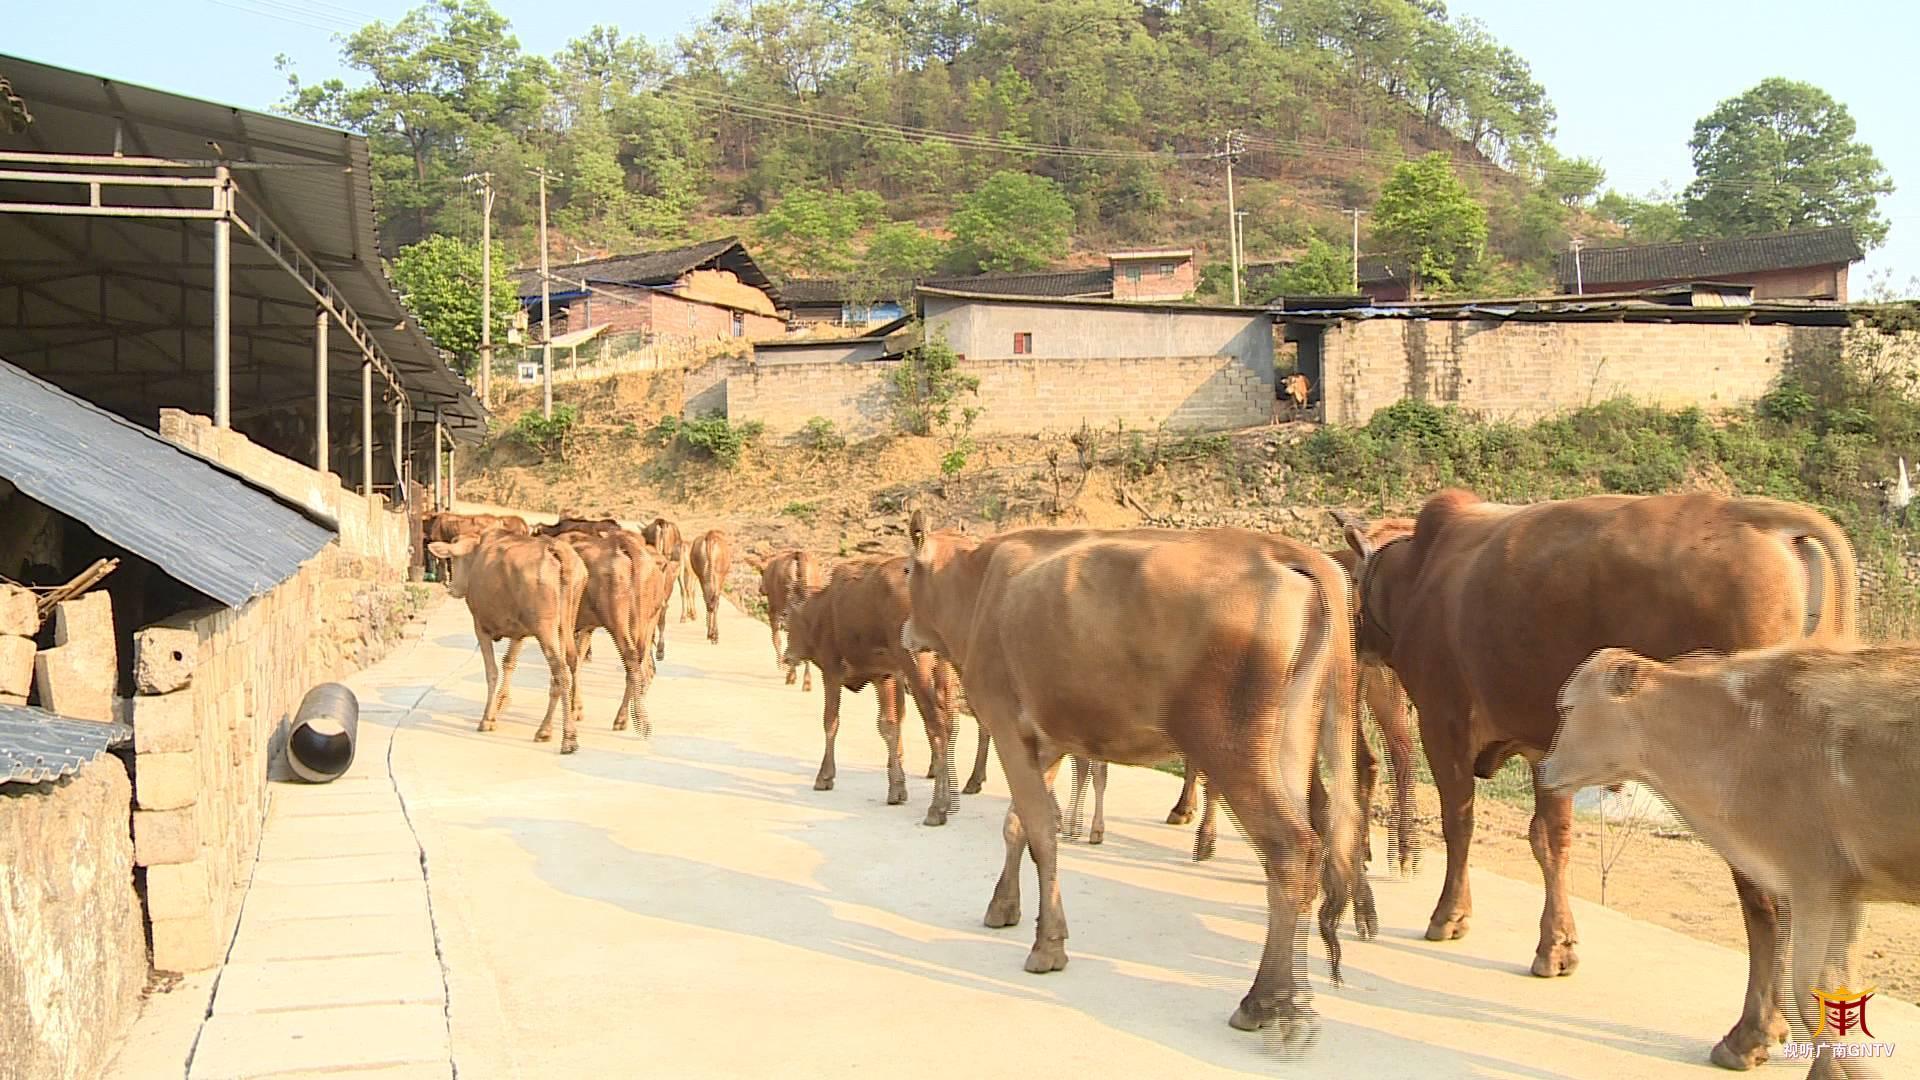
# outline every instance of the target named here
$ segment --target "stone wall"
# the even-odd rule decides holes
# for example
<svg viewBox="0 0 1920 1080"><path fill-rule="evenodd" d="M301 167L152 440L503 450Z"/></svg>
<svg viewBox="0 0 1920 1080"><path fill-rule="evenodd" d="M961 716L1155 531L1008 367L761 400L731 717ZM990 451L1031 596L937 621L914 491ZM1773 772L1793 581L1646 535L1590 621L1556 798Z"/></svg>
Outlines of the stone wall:
<svg viewBox="0 0 1920 1080"><path fill-rule="evenodd" d="M1620 396L1667 406L1731 407L1754 400L1774 383L1787 360L1802 350L1839 348L1840 328L1798 328L1779 325L1461 320L1379 318L1336 323L1325 330L1322 379L1327 422L1364 423L1377 410L1405 398L1462 406L1493 418L1526 421Z"/></svg>
<svg viewBox="0 0 1920 1080"><path fill-rule="evenodd" d="M68 778L49 784L0 784L0 968L0 1076L56 1080L100 1076L118 1038L136 1016L148 968L139 901L134 887L132 841L127 828L130 787L125 765L116 756L104 755Z"/></svg>
<svg viewBox="0 0 1920 1080"><path fill-rule="evenodd" d="M1130 427L1220 430L1268 423L1274 398L1272 369L1259 370L1230 355L1123 359L968 361L960 369L979 379L978 415L974 430L984 434L1019 434L1070 431L1085 423L1098 428L1123 423ZM730 367L725 384L725 404L730 422L761 421L774 437L797 432L814 416L825 417L849 438L866 438L895 431L889 375L899 362L757 364L741 360Z"/></svg>
<svg viewBox="0 0 1920 1080"><path fill-rule="evenodd" d="M254 483L308 509L339 529L339 549L399 578L404 576L411 556L406 515L380 498L366 498L344 487L336 474L319 472L263 448L235 430L215 428L208 418L173 409L160 410L160 434L172 442L227 467Z"/></svg>

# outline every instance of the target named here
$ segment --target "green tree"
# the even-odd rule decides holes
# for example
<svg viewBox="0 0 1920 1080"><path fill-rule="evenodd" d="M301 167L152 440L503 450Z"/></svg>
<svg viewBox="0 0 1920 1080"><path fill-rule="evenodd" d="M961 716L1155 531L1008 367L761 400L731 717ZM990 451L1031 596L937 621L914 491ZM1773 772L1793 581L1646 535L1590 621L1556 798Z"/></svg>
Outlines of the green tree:
<svg viewBox="0 0 1920 1080"><path fill-rule="evenodd" d="M761 216L754 230L769 262L784 273L808 276L827 276L848 273L855 265L853 239L879 217L885 203L876 193L865 191L839 192L804 189L788 194Z"/></svg>
<svg viewBox="0 0 1920 1080"><path fill-rule="evenodd" d="M949 224L954 237L953 260L961 271L1015 271L1036 269L1068 254L1075 211L1056 183L1047 178L1002 169L965 198Z"/></svg>
<svg viewBox="0 0 1920 1080"><path fill-rule="evenodd" d="M445 235L435 235L401 250L392 267L392 275L406 305L434 342L456 356L461 371L470 371L479 354L482 319L482 261L480 245ZM503 344L517 301L513 275L501 272L508 265L503 252L496 243L492 259L495 270L492 285L492 340Z"/></svg>
<svg viewBox="0 0 1920 1080"><path fill-rule="evenodd" d="M1273 275L1268 285L1280 295L1344 295L1353 290L1351 253L1347 246L1337 246L1310 232L1306 242L1306 252ZM1267 299L1256 293L1251 299L1257 300Z"/></svg>
<svg viewBox="0 0 1920 1080"><path fill-rule="evenodd" d="M1684 209L1670 194L1658 194L1642 199L1611 190L1595 202L1594 209L1599 216L1625 227L1627 240L1634 243L1663 243L1681 239L1688 234L1689 224Z"/></svg>
<svg viewBox="0 0 1920 1080"><path fill-rule="evenodd" d="M1815 226L1849 225L1869 249L1884 242L1889 224L1878 208L1878 199L1894 190L1890 179L1869 145L1856 139L1856 123L1846 107L1812 84L1774 77L1723 103L1696 124L1690 146L1696 176L1685 192L1686 215L1695 226L1709 235L1734 236Z"/></svg>
<svg viewBox="0 0 1920 1080"><path fill-rule="evenodd" d="M1414 289L1450 290L1477 265L1483 254L1488 235L1487 214L1454 173L1446 152L1437 151L1397 166L1384 186L1374 209L1374 239L1391 254L1408 260Z"/></svg>
<svg viewBox="0 0 1920 1080"><path fill-rule="evenodd" d="M902 281L927 276L938 266L946 254L946 244L912 223L894 222L882 226L874 231L862 261L862 271L877 281Z"/></svg>

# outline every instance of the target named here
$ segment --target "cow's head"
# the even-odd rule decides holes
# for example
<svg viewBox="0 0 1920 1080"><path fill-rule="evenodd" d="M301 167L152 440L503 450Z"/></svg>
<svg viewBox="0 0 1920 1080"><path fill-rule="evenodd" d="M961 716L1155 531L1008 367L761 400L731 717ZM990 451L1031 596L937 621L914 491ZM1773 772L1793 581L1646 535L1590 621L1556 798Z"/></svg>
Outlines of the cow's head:
<svg viewBox="0 0 1920 1080"><path fill-rule="evenodd" d="M810 662L818 664L817 649L819 619L824 613L825 603L816 602L813 596L804 595L791 598L785 620L786 642L781 662L791 667Z"/></svg>
<svg viewBox="0 0 1920 1080"><path fill-rule="evenodd" d="M1352 557L1337 559L1351 576L1356 633L1356 647L1362 656L1383 660L1390 657L1394 644L1393 631L1396 603L1416 566L1410 561L1411 545L1400 543L1413 535L1412 522L1406 519L1386 519L1373 523L1338 508L1329 513L1341 528Z"/></svg>
<svg viewBox="0 0 1920 1080"><path fill-rule="evenodd" d="M953 631L966 620L962 610L969 610L979 583L966 581L959 565L977 542L953 531L931 531L925 511L915 510L909 521L909 538L914 550L905 567L910 601L910 615L901 628L902 645L911 652L936 651L956 663L959 662L943 632Z"/></svg>
<svg viewBox="0 0 1920 1080"><path fill-rule="evenodd" d="M456 598L465 598L472 555L481 544L481 535L469 533L451 541L436 541L429 544L428 549L433 556L447 561L449 568L447 583L450 594Z"/></svg>
<svg viewBox="0 0 1920 1080"><path fill-rule="evenodd" d="M1574 671L1558 695L1561 724L1550 753L1539 764L1541 785L1555 794L1569 794L1583 787L1615 785L1625 780L1638 778L1644 774L1645 731L1644 716L1672 672L1668 667L1624 648L1605 648L1594 653Z"/></svg>

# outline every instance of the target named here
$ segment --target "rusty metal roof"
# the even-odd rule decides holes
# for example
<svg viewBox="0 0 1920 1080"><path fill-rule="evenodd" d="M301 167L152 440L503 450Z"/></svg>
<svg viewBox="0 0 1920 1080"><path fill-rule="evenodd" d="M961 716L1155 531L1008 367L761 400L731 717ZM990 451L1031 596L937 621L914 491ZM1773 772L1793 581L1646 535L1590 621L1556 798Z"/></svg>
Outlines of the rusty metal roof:
<svg viewBox="0 0 1920 1080"><path fill-rule="evenodd" d="M72 775L110 749L133 738L129 725L65 719L40 709L0 704L0 783L38 783Z"/></svg>
<svg viewBox="0 0 1920 1080"><path fill-rule="evenodd" d="M268 491L138 425L80 399L11 365L0 361L0 475L28 497L74 519L110 543L145 558L172 577L216 601L235 608L289 578L335 534Z"/></svg>
<svg viewBox="0 0 1920 1080"><path fill-rule="evenodd" d="M1588 285L1673 280L1708 280L1724 275L1847 264L1865 257L1851 226L1835 226L1723 239L1681 241L1658 244L1585 248L1578 252L1580 273L1578 279ZM1560 254L1557 271L1563 285L1575 283L1574 252Z"/></svg>

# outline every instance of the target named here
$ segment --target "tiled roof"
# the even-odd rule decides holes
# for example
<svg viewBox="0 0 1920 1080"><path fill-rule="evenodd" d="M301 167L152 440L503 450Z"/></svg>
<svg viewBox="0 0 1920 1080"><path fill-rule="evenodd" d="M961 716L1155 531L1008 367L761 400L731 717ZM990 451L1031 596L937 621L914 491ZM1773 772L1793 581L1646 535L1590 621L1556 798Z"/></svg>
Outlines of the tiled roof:
<svg viewBox="0 0 1920 1080"><path fill-rule="evenodd" d="M1712 280L1715 276L1851 263L1865 257L1850 226L1836 226L1720 240L1698 240L1658 244L1583 249L1579 254L1579 279L1583 286L1652 281ZM1558 273L1563 285L1571 286L1576 280L1572 251L1560 255Z"/></svg>
<svg viewBox="0 0 1920 1080"><path fill-rule="evenodd" d="M714 268L731 270L742 283L768 292L777 305L782 297L737 237L732 236L688 246L629 254L550 267L550 272L555 278L581 280L593 285L656 287L669 285L696 269ZM519 296L525 300L540 296L540 277L537 269L519 270ZM553 292L571 291L574 287L557 280L551 287Z"/></svg>
<svg viewBox="0 0 1920 1080"><path fill-rule="evenodd" d="M780 286L782 298L790 305L836 305L846 302L857 289L877 300L903 300L912 292L912 281L900 281L873 283L857 283L849 279L820 279L795 279L787 281Z"/></svg>
<svg viewBox="0 0 1920 1080"><path fill-rule="evenodd" d="M1359 262L1359 280L1362 285L1387 283L1407 280L1405 264L1384 255L1362 255ZM1292 264L1282 261L1249 262L1243 266L1243 279L1250 282L1259 276L1285 268Z"/></svg>
<svg viewBox="0 0 1920 1080"><path fill-rule="evenodd" d="M1110 296L1112 289L1112 273L1108 267L1081 270L1047 271L1024 273L995 273L931 279L919 283L932 288L956 290L980 294L1020 296L1067 297Z"/></svg>

